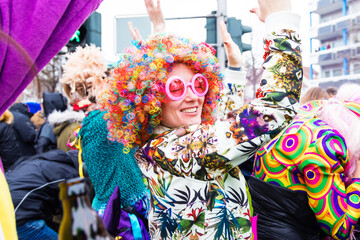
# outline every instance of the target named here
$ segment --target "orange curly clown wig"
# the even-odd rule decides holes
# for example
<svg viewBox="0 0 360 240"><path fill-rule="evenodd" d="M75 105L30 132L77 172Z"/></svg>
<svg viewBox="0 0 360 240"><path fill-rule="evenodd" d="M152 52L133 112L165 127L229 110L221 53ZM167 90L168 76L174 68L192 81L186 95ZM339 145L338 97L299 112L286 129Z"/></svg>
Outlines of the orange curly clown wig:
<svg viewBox="0 0 360 240"><path fill-rule="evenodd" d="M108 80L106 87L98 99L100 104L107 112L104 117L108 122L109 134L109 138L124 143L124 153L133 148L144 145L150 138L154 130L160 123L162 119L162 112L161 105L167 101L165 90L165 86L168 74L171 70L174 63L184 63L195 72L203 74L208 80L209 84L209 90L205 97L202 113L202 123L207 124L213 124L215 120L216 105L220 97L223 76L220 70L220 65L214 55L215 49L205 43L195 43L188 39L173 35L152 35L149 40L136 42L134 47L126 49L126 53L121 58L117 65L111 72L111 76Z"/></svg>

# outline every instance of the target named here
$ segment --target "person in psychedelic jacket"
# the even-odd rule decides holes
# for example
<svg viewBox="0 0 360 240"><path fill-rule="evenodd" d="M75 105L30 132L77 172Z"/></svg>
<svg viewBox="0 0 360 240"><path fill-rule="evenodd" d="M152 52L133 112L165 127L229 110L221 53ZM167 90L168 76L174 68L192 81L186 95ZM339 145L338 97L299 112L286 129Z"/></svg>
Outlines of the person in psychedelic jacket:
<svg viewBox="0 0 360 240"><path fill-rule="evenodd" d="M112 138L122 142L127 148L140 147L135 155L142 173L147 179L151 194L151 206L149 217L151 239L249 239L253 238L251 223L251 205L245 180L237 166L248 159L261 145L266 143L291 121L296 116L302 81L302 69L300 39L297 33L292 30L299 22L299 17L289 12L277 12L290 9L290 1L282 0L275 3L269 0L260 1L261 15L270 30L276 30L265 37L266 48L264 68L264 78L256 99L249 104L230 113L227 120L216 120L216 105L220 95L222 75L212 48L204 43L197 44L189 40L172 35L156 35L144 42L139 42L136 48L128 49L127 54L123 56L108 83L107 91L103 92L101 104L109 112L105 115ZM191 89L171 86L170 91L166 91L166 85L173 77L193 82ZM199 96L198 87L204 83L196 77L198 86L194 84L194 77L198 73L206 77L209 87L205 96ZM169 98L178 92L185 92L184 98L176 101ZM225 43L229 42L229 35L223 32L222 36Z"/></svg>
<svg viewBox="0 0 360 240"><path fill-rule="evenodd" d="M250 193L252 197L254 210L258 215L258 233L260 239L287 239L319 239L326 234L334 239L349 239L354 228L360 216L360 86L355 84L341 87L336 99L311 101L301 107L298 115L292 124L256 153L253 176L264 181L260 182L252 177L249 181ZM307 220L303 220L307 213ZM296 196L295 200L292 196Z"/></svg>

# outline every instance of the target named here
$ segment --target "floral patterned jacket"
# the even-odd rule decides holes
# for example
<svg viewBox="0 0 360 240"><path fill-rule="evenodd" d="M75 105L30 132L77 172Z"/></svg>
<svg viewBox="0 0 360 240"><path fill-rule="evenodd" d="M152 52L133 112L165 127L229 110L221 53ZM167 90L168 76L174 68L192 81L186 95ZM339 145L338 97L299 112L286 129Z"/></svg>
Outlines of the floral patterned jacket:
<svg viewBox="0 0 360 240"><path fill-rule="evenodd" d="M226 69L225 72L225 80L223 84L223 89L221 93L221 100L218 104L217 117L219 119L223 119L227 118L227 114L237 109L241 108L244 104L244 93L246 81L246 71L237 71Z"/></svg>
<svg viewBox="0 0 360 240"><path fill-rule="evenodd" d="M313 101L301 106L299 114L294 122L280 134L257 152L255 160L254 176L267 182L271 183L296 191L300 191L306 193L308 197L310 207L313 211L320 227L325 233L335 239L348 239L357 222L360 217L360 178L355 178L347 185L344 180L344 172L349 160L348 150L344 139L340 133L318 118L314 117L314 113L323 105L325 101ZM348 106L353 109L356 114L360 116L360 105L349 102Z"/></svg>
<svg viewBox="0 0 360 240"><path fill-rule="evenodd" d="M266 38L266 59L263 65L265 70L257 96L250 104L234 111L227 121L217 120L214 125L191 125L164 132L156 136L136 152L135 156L142 172L147 179L151 194L151 207L149 215L150 233L152 239L252 239L251 218L251 205L245 180L237 166L248 159L252 155L264 144L283 129L296 115L302 80L302 68L300 42L298 34L288 29L270 34Z"/></svg>

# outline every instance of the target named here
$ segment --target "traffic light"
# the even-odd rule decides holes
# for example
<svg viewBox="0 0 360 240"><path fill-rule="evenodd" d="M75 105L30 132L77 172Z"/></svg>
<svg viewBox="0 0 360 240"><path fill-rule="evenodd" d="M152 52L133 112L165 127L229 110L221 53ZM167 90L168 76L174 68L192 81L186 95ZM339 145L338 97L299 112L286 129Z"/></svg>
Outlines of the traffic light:
<svg viewBox="0 0 360 240"><path fill-rule="evenodd" d="M84 47L86 43L87 45L94 44L98 47L101 47L101 14L96 12L92 13L89 17L75 33L66 45L68 48L68 52L74 52L76 48L76 47L80 46Z"/></svg>
<svg viewBox="0 0 360 240"><path fill-rule="evenodd" d="M93 44L97 47L100 47L101 49L101 14L97 12L93 12L84 23L87 29L86 44L91 45L89 44Z"/></svg>
<svg viewBox="0 0 360 240"><path fill-rule="evenodd" d="M206 42L211 45L212 44L217 44L217 21L216 17L207 17L206 20L206 27L205 25L207 35L206 36ZM211 14L211 16L215 16L216 15L216 11L212 11ZM216 50L217 53L217 48L215 45L214 47Z"/></svg>
<svg viewBox="0 0 360 240"><path fill-rule="evenodd" d="M242 35L246 33L248 33L252 31L252 27L242 25L242 21L233 17L231 17L227 19L227 25L228 31L230 34L233 40L239 47L241 51L242 52L247 51L252 49L251 45L242 42ZM206 42L211 45L212 44L217 44L217 21L216 17L213 17L216 15L216 11L212 11L210 17L206 17ZM213 47L217 50L216 46Z"/></svg>
<svg viewBox="0 0 360 240"><path fill-rule="evenodd" d="M67 44L66 45L68 48L68 52L74 52L76 48L76 47L80 46L84 47L86 43L87 29L84 23L74 34Z"/></svg>
<svg viewBox="0 0 360 240"><path fill-rule="evenodd" d="M251 45L242 42L242 35L246 33L248 33L252 31L252 29L251 27L242 25L242 21L233 17L229 17L231 18L228 18L227 25L228 31L230 34L233 40L239 47L241 51L242 52L247 51L252 49Z"/></svg>
<svg viewBox="0 0 360 240"><path fill-rule="evenodd" d="M217 27L216 23L217 21L216 17L207 17L206 20L206 31L207 33L206 42L210 44L216 44L217 42ZM216 14L216 11L212 11L211 14L213 16L217 15Z"/></svg>

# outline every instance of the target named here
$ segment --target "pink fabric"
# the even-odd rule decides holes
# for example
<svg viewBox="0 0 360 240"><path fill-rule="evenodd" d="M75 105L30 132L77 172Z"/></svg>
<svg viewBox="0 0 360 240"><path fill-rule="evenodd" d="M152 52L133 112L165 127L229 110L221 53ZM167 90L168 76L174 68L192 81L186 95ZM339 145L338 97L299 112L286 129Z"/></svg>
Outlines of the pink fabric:
<svg viewBox="0 0 360 240"><path fill-rule="evenodd" d="M0 115L4 112L16 99L32 80L37 73L56 55L91 13L98 7L102 0L63 0L59 1L51 0L2 0L0 3L0 30L0 64L1 68L0 75L0 87L1 91L0 100Z"/></svg>
<svg viewBox="0 0 360 240"><path fill-rule="evenodd" d="M5 174L2 162L1 157L0 159L0 168L4 174Z"/></svg>
<svg viewBox="0 0 360 240"><path fill-rule="evenodd" d="M251 217L251 224L252 228L253 240L257 240L257 217L259 216L255 215L257 216Z"/></svg>

